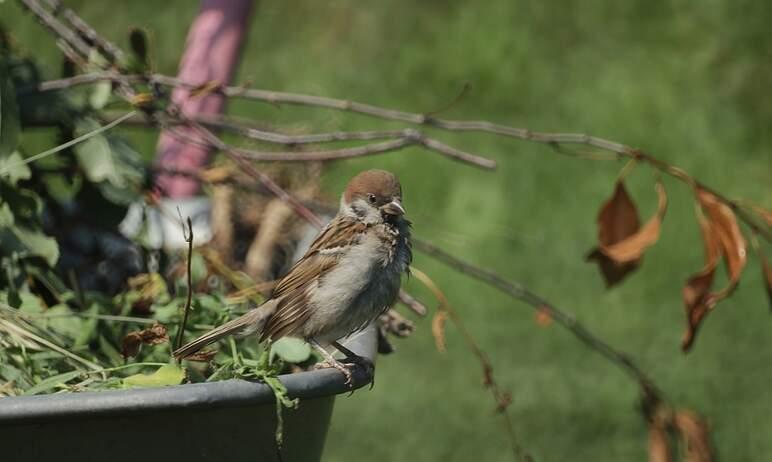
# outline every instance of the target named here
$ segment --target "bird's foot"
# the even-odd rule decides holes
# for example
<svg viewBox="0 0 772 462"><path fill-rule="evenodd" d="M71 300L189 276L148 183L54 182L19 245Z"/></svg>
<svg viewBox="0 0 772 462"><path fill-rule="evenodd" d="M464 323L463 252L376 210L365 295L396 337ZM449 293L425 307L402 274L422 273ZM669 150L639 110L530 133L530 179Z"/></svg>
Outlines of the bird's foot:
<svg viewBox="0 0 772 462"><path fill-rule="evenodd" d="M325 360L314 365L314 369L334 368L341 372L346 379L345 384L349 386L349 388L353 388L353 374L351 368L355 364L347 363L342 363L336 360Z"/></svg>
<svg viewBox="0 0 772 462"><path fill-rule="evenodd" d="M353 388L353 369L359 367L365 370L367 375L373 378L371 382L370 389L374 384L374 363L367 358L356 355L353 356L347 357L342 362L337 360L326 360L316 364L313 369L334 368L341 372L346 378L345 384L352 388Z"/></svg>
<svg viewBox="0 0 772 462"><path fill-rule="evenodd" d="M365 370L366 374L371 378L370 383L370 389L374 388L375 380L375 366L373 362L369 359L358 355L353 355L345 358L345 360L347 365L358 366Z"/></svg>

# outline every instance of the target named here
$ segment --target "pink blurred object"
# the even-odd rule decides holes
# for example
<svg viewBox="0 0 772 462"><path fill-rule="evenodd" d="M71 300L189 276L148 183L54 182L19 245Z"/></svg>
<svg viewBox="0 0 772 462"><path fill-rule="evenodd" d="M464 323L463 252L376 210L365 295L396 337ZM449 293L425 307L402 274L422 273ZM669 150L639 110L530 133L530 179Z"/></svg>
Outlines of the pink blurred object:
<svg viewBox="0 0 772 462"><path fill-rule="evenodd" d="M198 84L214 81L223 84L228 84L234 75L240 55L241 47L247 32L252 5L252 0L202 0L201 10L191 26L187 38L185 51L181 61L178 76L182 80ZM210 149L185 142L167 132L163 132L158 142L156 165L162 168L191 172L195 172L208 164ZM186 115L209 114L221 114L224 108L225 100L221 95L211 94L200 97L191 97L188 90L177 88L172 95L172 99ZM162 196L173 198L184 198L196 195L201 187L198 181L188 177L161 173L156 177L155 186ZM181 128L177 131L191 137L190 130Z"/></svg>

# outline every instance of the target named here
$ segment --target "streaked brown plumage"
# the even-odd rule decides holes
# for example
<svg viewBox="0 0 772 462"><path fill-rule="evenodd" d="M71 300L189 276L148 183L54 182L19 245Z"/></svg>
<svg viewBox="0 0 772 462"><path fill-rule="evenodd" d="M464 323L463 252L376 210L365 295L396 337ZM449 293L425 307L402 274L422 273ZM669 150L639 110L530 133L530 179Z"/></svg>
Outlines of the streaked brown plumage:
<svg viewBox="0 0 772 462"><path fill-rule="evenodd" d="M175 357L184 358L225 336L232 334L258 334L261 341L274 341L287 335L305 339L321 352L330 364L343 372L350 381L350 372L323 348L327 345L332 345L347 354L336 341L363 328L387 309L395 300L400 286L401 274L407 271L411 260L409 222L403 217L404 211L401 204L402 192L398 179L391 173L381 170L368 170L353 177L342 196L339 212L321 232L305 254L278 283L269 300L250 312L215 329L174 352Z"/></svg>

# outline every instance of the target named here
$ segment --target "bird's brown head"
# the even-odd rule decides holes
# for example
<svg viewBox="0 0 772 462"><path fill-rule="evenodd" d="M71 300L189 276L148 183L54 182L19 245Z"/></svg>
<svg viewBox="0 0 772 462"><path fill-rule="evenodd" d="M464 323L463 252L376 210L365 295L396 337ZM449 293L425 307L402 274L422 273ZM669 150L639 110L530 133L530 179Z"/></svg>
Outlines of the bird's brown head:
<svg viewBox="0 0 772 462"><path fill-rule="evenodd" d="M342 197L342 206L350 208L360 216L376 210L386 219L401 217L405 212L402 203L402 190L398 178L389 171L374 169L362 172L353 178L349 183Z"/></svg>

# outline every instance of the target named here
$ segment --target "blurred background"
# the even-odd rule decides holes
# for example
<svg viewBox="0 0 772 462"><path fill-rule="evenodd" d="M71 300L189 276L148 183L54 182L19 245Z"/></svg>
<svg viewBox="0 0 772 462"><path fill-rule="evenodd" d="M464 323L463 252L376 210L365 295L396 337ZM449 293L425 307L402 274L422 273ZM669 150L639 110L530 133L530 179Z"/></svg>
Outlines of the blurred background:
<svg viewBox="0 0 772 462"><path fill-rule="evenodd" d="M484 120L535 130L590 133L641 148L680 167L724 194L772 207L772 104L769 87L772 80L772 3L747 0L590 2L566 1L460 1L258 0L236 82L250 82L254 87L351 99L416 112L430 112L446 107L468 83L470 91L442 117ZM685 322L680 290L686 278L703 266L703 253L690 192L683 184L664 177L670 201L660 240L647 254L640 270L621 285L607 292L595 266L583 260L596 241L596 213L609 194L622 163L581 160L556 154L550 147L481 135L436 133L438 138L499 161L496 172L479 171L419 149L329 164L322 179L327 196L335 199L353 173L372 167L390 169L400 176L415 234L457 255L520 282L573 314L600 337L634 357L676 406L693 408L709 418L718 455L722 460L755 461L772 452L770 314L756 257L752 254L738 291L708 318L691 354L678 349ZM638 389L628 378L557 325L539 326L531 309L417 253L415 264L439 284L491 357L499 383L513 395L511 413L519 442L537 460L646 460L647 428L637 409ZM479 366L452 325L448 327L447 354L436 352L428 319L418 319L412 337L396 342L396 354L379 358L376 387L338 399L323 460L378 460L504 461L512 458L502 420L482 385ZM163 74L175 74L196 1L97 2L72 0L65 2L110 39L125 47L130 26L142 26L151 33L153 66ZM333 112L235 101L227 112L317 131L391 127L389 123ZM0 5L0 20L24 50L37 58L48 78L57 78L62 60L52 38L12 1ZM641 165L629 175L630 189L644 218L652 215L656 203L651 170ZM150 160L158 135L120 128ZM39 132L21 140L31 153L55 145L52 134ZM405 286L431 305L431 296L412 278Z"/></svg>

